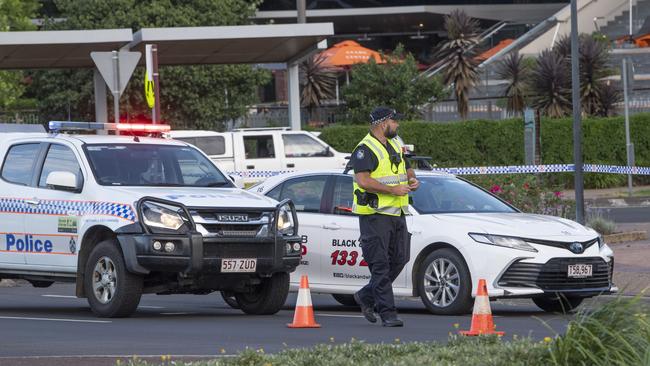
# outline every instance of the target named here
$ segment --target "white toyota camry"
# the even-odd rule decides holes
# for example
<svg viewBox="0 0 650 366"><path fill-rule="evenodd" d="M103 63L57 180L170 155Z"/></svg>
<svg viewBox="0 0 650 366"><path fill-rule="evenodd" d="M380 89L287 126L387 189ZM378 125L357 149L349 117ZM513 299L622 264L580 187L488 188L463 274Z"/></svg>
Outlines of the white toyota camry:
<svg viewBox="0 0 650 366"><path fill-rule="evenodd" d="M419 171L420 188L413 193L407 224L412 236L409 262L393 284L395 296L420 297L425 306L434 314L458 314L470 310L480 278L487 280L489 296L494 298L517 297L531 298L542 309L548 311L569 311L578 306L585 298L618 291L612 282L613 253L596 232L573 221L557 217L523 213L480 187L452 175ZM369 281L370 274L360 249L358 217L352 213L353 173L344 174L340 171L312 171L291 173L273 177L250 189L278 200L292 199L298 212L299 233L303 238L303 254L301 264L291 276L292 290L296 288L301 275L308 274L311 292L332 294L343 305L355 305L352 294Z"/></svg>

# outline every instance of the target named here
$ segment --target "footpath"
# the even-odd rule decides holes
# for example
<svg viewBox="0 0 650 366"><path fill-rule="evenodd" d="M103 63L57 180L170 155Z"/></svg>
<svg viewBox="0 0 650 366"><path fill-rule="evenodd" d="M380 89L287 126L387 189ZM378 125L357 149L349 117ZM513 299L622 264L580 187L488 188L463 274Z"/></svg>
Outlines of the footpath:
<svg viewBox="0 0 650 366"><path fill-rule="evenodd" d="M650 239L617 243L608 243L614 252L615 263L614 268L614 282L623 294L635 295L645 290L644 296L650 297ZM636 186L632 188L632 194L629 198L628 187L623 187L604 189L584 189L585 206L590 207L608 207L617 208L650 206L650 186ZM616 223L617 231L624 232L646 231L646 238L650 238L650 217L642 218L636 223ZM574 199L576 193L572 190L563 191L563 197Z"/></svg>

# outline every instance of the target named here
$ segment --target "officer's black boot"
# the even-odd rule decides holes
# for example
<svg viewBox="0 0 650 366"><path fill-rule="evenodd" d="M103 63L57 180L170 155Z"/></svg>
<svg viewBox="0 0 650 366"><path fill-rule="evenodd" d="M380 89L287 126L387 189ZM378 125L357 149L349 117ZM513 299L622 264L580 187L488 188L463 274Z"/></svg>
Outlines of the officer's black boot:
<svg viewBox="0 0 650 366"><path fill-rule="evenodd" d="M362 313L366 320L367 320L372 323L376 323L377 319L374 313L374 306L370 306L364 303L361 299L357 292L353 296L355 301L359 304Z"/></svg>
<svg viewBox="0 0 650 366"><path fill-rule="evenodd" d="M382 321L382 326L389 327L402 327L404 323L403 322L400 318L398 318L396 313L386 313L388 314L383 314L381 315Z"/></svg>

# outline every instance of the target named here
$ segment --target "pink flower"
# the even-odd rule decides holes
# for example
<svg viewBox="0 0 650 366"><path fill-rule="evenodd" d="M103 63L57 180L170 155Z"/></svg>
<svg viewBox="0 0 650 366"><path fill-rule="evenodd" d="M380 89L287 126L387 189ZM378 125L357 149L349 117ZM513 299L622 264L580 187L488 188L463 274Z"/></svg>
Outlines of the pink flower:
<svg viewBox="0 0 650 366"><path fill-rule="evenodd" d="M494 194L497 193L502 192L502 188L498 185L493 185L491 189L490 188L490 192Z"/></svg>
<svg viewBox="0 0 650 366"><path fill-rule="evenodd" d="M524 190L525 188L526 190L530 188L529 183L527 182L525 182L523 186Z"/></svg>
<svg viewBox="0 0 650 366"><path fill-rule="evenodd" d="M562 192L558 191L557 191L555 192L554 193L555 197L560 198L562 196Z"/></svg>

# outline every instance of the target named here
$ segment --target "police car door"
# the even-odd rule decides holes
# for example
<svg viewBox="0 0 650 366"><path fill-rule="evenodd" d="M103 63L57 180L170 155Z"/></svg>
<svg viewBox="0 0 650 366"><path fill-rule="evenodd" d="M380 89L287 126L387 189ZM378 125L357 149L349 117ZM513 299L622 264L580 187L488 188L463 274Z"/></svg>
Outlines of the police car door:
<svg viewBox="0 0 650 366"><path fill-rule="evenodd" d="M50 267L55 267L60 270L67 266L70 271L75 271L79 246L78 228L84 201L81 200L81 191L76 191L59 187L51 187L46 184L48 176L53 172L68 172L75 175L78 187L83 187L84 178L79 160L74 147L66 144L54 143L48 145L45 153L41 156L39 165L36 170L38 174L35 186L29 188L29 196L37 201L36 212L26 215L26 226L33 239L32 250L26 254L27 266Z"/></svg>
<svg viewBox="0 0 650 366"><path fill-rule="evenodd" d="M328 244L322 236L322 216L325 191L329 176L325 175L307 175L293 178L287 180L267 193L268 196L280 201L288 198L292 200L295 205L298 217L299 227L299 234L303 239L302 257L300 264L291 275L291 284L298 285L301 275L308 275L310 283L316 284L323 283L322 264L326 259Z"/></svg>
<svg viewBox="0 0 650 366"><path fill-rule="evenodd" d="M370 277L370 273L366 262L364 261L359 241L359 223L358 216L352 213L353 193L352 175L336 175L334 186L328 207L328 211L322 218L322 237L328 244L329 249L326 260L323 265L324 269L324 274L327 278L327 283L338 286L348 286L356 288L367 284Z"/></svg>
<svg viewBox="0 0 650 366"><path fill-rule="evenodd" d="M1 172L0 193L0 227L1 237L0 263L24 266L26 262L25 257L25 252L28 248L29 235L26 234L24 223L26 214L33 206L33 199L26 192L25 188L32 183L35 163L35 156L38 156L41 146L39 142L27 142L12 144L7 150Z"/></svg>

